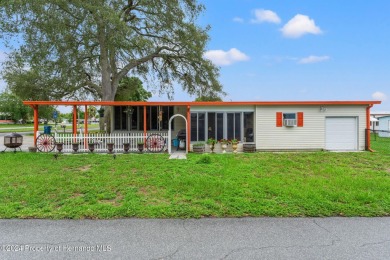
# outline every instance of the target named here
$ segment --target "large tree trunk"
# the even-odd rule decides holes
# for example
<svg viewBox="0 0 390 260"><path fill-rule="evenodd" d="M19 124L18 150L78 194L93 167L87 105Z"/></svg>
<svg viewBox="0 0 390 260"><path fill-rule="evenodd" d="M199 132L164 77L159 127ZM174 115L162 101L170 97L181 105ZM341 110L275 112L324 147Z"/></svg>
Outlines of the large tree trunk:
<svg viewBox="0 0 390 260"><path fill-rule="evenodd" d="M104 118L103 119L104 123L105 131L107 131L107 133L111 133L111 107L107 106L105 108Z"/></svg>

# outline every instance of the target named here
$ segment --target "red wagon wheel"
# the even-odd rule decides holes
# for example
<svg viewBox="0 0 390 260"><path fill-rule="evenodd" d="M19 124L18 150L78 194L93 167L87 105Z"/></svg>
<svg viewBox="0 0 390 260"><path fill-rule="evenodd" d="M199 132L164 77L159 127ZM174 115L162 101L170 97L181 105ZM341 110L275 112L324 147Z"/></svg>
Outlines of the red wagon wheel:
<svg viewBox="0 0 390 260"><path fill-rule="evenodd" d="M38 151L43 152L50 152L54 150L55 146L55 139L52 135L46 134L42 134L37 137L36 142Z"/></svg>
<svg viewBox="0 0 390 260"><path fill-rule="evenodd" d="M165 139L159 134L152 134L147 138L146 143L146 147L149 152L154 152L154 153L158 152L162 152L164 148L165 144Z"/></svg>

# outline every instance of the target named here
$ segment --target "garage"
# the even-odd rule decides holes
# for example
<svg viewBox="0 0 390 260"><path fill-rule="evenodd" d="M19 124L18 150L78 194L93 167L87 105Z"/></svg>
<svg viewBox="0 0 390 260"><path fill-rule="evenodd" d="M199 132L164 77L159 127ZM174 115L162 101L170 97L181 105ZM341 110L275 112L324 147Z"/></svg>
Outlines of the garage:
<svg viewBox="0 0 390 260"><path fill-rule="evenodd" d="M357 139L358 135L357 126L357 117L327 117L326 122L325 131L326 135L325 139L326 143L326 150L358 150L358 143Z"/></svg>

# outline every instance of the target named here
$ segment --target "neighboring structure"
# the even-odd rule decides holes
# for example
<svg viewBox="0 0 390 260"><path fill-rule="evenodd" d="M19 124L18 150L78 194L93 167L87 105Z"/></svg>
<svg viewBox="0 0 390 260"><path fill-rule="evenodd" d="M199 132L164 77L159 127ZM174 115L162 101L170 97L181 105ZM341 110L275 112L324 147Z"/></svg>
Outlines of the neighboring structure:
<svg viewBox="0 0 390 260"><path fill-rule="evenodd" d="M378 125L380 124L379 119L385 117L390 117L390 111L374 111L370 113L371 115L371 119L370 128L371 130L376 132L379 133L379 131L386 131L387 131L385 126L383 122L381 127ZM381 133L385 135L387 134L384 132Z"/></svg>
<svg viewBox="0 0 390 260"><path fill-rule="evenodd" d="M370 112L371 116L375 118L377 118L385 116L390 116L390 111L374 111Z"/></svg>
<svg viewBox="0 0 390 260"><path fill-rule="evenodd" d="M381 137L390 137L390 116L385 116L378 118L379 124L379 125L377 129L378 135Z"/></svg>
<svg viewBox="0 0 390 260"><path fill-rule="evenodd" d="M370 118L370 129L373 131L378 130L379 124L379 120L376 118L372 116Z"/></svg>
<svg viewBox="0 0 390 260"><path fill-rule="evenodd" d="M370 145L370 108L375 104L380 104L380 101L321 101L283 102L120 102L98 101L94 102L86 101L25 101L24 104L32 106L37 117L39 105L70 105L75 107L80 106L97 105L110 106L112 110L112 126L113 132L140 132L145 134L158 131L168 133L169 140L174 138L179 130L188 128L187 137L187 142L205 142L208 138L221 139L237 139L244 143L254 143L258 151L295 150L346 150L353 151L369 149ZM74 116L77 116L76 109L74 109ZM78 131L74 127L74 132ZM85 134L89 130L85 129Z"/></svg>

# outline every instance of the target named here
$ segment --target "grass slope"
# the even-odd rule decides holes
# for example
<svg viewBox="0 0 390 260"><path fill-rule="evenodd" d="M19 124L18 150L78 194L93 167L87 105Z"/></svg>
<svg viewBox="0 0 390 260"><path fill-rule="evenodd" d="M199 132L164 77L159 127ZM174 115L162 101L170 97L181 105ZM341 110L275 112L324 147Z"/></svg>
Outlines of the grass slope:
<svg viewBox="0 0 390 260"><path fill-rule="evenodd" d="M105 218L136 217L183 218L209 216L217 217L272 216L390 216L390 138L373 140L373 147L378 152L344 153L317 152L313 153L277 153L189 155L187 160L167 160L168 154L143 154L117 155L116 159L109 155L86 154L78 155L61 155L56 161L52 154L30 153L0 153L0 218Z"/></svg>

